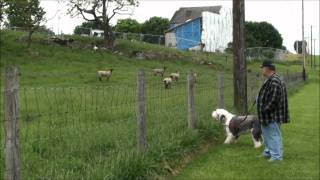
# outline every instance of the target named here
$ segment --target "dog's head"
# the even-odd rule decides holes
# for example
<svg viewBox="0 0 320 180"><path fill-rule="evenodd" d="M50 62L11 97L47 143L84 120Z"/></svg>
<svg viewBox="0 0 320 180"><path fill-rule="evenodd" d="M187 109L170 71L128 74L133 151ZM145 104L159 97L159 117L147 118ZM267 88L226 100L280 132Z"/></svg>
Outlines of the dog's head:
<svg viewBox="0 0 320 180"><path fill-rule="evenodd" d="M230 113L223 109L216 109L216 110L212 112L212 117L218 121L219 122L223 124L226 124L227 121L229 116L231 115Z"/></svg>

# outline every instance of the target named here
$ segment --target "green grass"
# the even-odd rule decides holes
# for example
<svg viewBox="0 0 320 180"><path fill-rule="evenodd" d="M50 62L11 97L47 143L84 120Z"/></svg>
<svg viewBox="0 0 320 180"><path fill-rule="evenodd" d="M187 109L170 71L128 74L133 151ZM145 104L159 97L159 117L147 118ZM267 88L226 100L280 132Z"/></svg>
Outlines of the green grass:
<svg viewBox="0 0 320 180"><path fill-rule="evenodd" d="M24 34L20 32L1 32L1 80L3 80L3 71L6 65L17 65L21 71L20 84L21 125L22 177L28 179L53 177L59 179L132 179L143 178L164 174L169 171L163 164L177 163L182 154L187 153L200 145L206 138L214 136L214 132L210 127L215 127L207 115L215 105L214 90L217 70L223 68L224 59L221 63L216 57L217 64L214 68L198 64L196 59L166 59L161 54L166 55L170 53L176 58L182 58L190 53L165 48L158 46L133 42L133 48L159 53L156 60L140 60L130 57L130 42L120 41L117 47L125 55L115 55L108 51L104 53L93 53L88 49L80 49L93 39L85 38L78 41L80 47L72 49L55 45L48 45L45 37L36 34L31 53L26 48L21 38ZM136 146L136 80L138 70L143 68L146 72L147 83L148 113L148 153L142 155L135 152ZM199 131L191 132L187 130L186 75L192 68L198 75L197 103L199 123ZM180 71L182 77L179 83L174 84L172 90L164 90L162 82L162 78L153 76L150 69L164 66L168 67L168 72ZM96 69L114 68L114 72L110 81L99 82L96 77ZM4 172L4 159L1 155L1 172ZM4 146L3 137L1 139L1 150ZM210 58L220 56L210 55ZM0 132L3 136L3 127ZM1 108L3 101L1 95ZM4 111L1 111L1 119ZM212 96L208 98L209 92Z"/></svg>
<svg viewBox="0 0 320 180"><path fill-rule="evenodd" d="M0 79L3 86L4 67L8 65L17 65L21 71L20 82L20 92L22 167L22 178L27 179L47 178L66 179L144 179L148 177L157 177L170 172L174 165L179 164L182 157L198 148L204 143L218 137L219 129L217 124L213 123L209 114L216 107L217 81L217 73L221 70L225 71L226 81L226 87L232 87L231 60L225 61L225 55L221 54L185 52L166 48L160 46L120 40L117 43L116 50L121 51L123 55L115 54L109 51L98 53L94 53L85 47L91 43L99 40L82 37L72 37L76 40L73 49L48 43L47 37L40 34L35 34L31 51L25 49L24 32L17 32L1 31L1 60L0 65L1 75ZM143 68L146 72L147 86L148 152L143 155L136 152L136 80L138 70ZM186 75L192 69L199 74L196 92L196 102L198 125L198 130L192 131L187 129ZM164 66L168 67L167 76L169 72L181 71L181 80L173 85L172 90L165 90L161 82L162 78L153 76L150 69ZM259 62L253 62L248 65L253 74L250 83L250 95L254 96L258 82L254 75L259 72ZM110 81L99 82L96 77L95 70L113 68L114 72ZM278 70L285 73L288 68L292 73L301 71L300 65L278 64ZM155 57L150 59L140 60L132 57L132 51L141 50ZM232 109L232 88L226 88L225 92L226 106ZM3 138L1 139L0 173L4 172ZM0 97L1 106L0 117L3 118L3 98L2 93ZM201 60L211 62L211 66L200 64ZM2 137L4 132L2 126L0 132Z"/></svg>
<svg viewBox="0 0 320 180"><path fill-rule="evenodd" d="M263 149L253 149L251 138L247 135L240 138L237 144L233 145L222 145L223 138L220 139L219 144L213 148L206 154L199 156L182 171L178 176L172 179L242 179L266 179L270 180L285 179L319 179L319 76L318 72L312 71L310 77L309 83L289 98L289 108L292 122L282 126L283 137L284 141L284 161L277 163L269 163L264 159L255 157L261 153Z"/></svg>

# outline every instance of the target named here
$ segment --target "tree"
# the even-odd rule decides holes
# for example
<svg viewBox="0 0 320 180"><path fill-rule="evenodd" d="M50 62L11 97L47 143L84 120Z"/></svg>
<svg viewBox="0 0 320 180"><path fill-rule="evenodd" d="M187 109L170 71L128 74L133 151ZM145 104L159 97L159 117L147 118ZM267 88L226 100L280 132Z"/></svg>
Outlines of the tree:
<svg viewBox="0 0 320 180"><path fill-rule="evenodd" d="M287 50L286 46L284 46L282 45L281 49L283 50Z"/></svg>
<svg viewBox="0 0 320 180"><path fill-rule="evenodd" d="M86 21L88 22L84 22L80 25L75 27L74 32L74 34L78 35L85 34L90 34L90 29L101 29L101 26L94 21Z"/></svg>
<svg viewBox="0 0 320 180"><path fill-rule="evenodd" d="M165 30L167 30L169 27L170 26L169 19L160 17L151 17L151 18L143 23L142 28L142 33L145 34L162 35L164 34Z"/></svg>
<svg viewBox="0 0 320 180"><path fill-rule="evenodd" d="M233 53L233 44L234 43L230 42L227 44L227 48L225 49L225 53L229 53L229 54Z"/></svg>
<svg viewBox="0 0 320 180"><path fill-rule="evenodd" d="M28 41L27 45L28 49L31 45L32 35L37 29L39 29L41 23L45 21L44 14L45 16L45 12L41 6L40 8L40 4L39 0L10 0L12 1L7 1L8 3L8 7L6 11L8 18L10 27L11 26L15 26L23 28L29 32L28 37Z"/></svg>
<svg viewBox="0 0 320 180"><path fill-rule="evenodd" d="M245 25L245 38L246 48L253 47L267 47L281 49L286 50L286 47L282 45L283 40L280 33L273 27L273 25L266 22L246 22ZM231 41L229 45L228 43L227 51L232 51L232 43Z"/></svg>
<svg viewBox="0 0 320 180"><path fill-rule="evenodd" d="M85 0L70 0L69 5L70 5L69 12L72 16L81 15L86 21L93 22L97 23L101 27L104 32L104 42L106 48L114 48L115 36L113 30L110 24L111 19L117 15L128 14L129 8L133 6L137 6L138 4L137 0L89 0L91 1Z"/></svg>
<svg viewBox="0 0 320 180"><path fill-rule="evenodd" d="M280 33L278 31L273 25L267 22L247 22L245 23L246 37L246 47L270 47L275 48L282 49L282 46L283 40Z"/></svg>
<svg viewBox="0 0 320 180"><path fill-rule="evenodd" d="M6 10L7 4L8 3L4 0L0 0L0 22L4 21L3 20L4 15Z"/></svg>
<svg viewBox="0 0 320 180"><path fill-rule="evenodd" d="M126 18L128 19L122 19L118 20L117 25L115 27L115 31L118 32L124 32L129 33L127 32L134 33L141 33L141 24L135 20L130 18Z"/></svg>

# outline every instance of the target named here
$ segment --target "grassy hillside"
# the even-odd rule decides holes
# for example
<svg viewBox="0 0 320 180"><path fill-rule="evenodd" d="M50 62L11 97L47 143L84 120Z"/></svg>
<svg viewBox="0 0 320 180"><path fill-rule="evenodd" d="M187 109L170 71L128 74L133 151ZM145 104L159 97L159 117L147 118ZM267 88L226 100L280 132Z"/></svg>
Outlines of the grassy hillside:
<svg viewBox="0 0 320 180"><path fill-rule="evenodd" d="M19 66L23 75L22 81L22 85L31 86L37 85L62 84L68 85L73 84L97 84L95 74L97 69L101 69L114 68L114 75L110 82L115 83L125 83L132 82L136 75L138 69L143 68L150 73L152 68L160 68L164 66L168 66L168 73L171 72L179 71L185 75L190 69L194 69L199 72L209 71L213 72L221 68L225 58L212 55L202 55L203 59L211 62L215 61L214 65L210 68L206 68L202 65L190 62L197 61L201 62L202 58L197 55L190 56L188 52L183 52L161 47L161 46L124 41L119 41L115 51L119 49L124 55L114 54L108 51L104 53L92 53L91 49L84 48L97 40L80 37L75 37L76 41L75 44L79 43L80 48L68 48L57 45L47 45L47 40L40 35L35 37L35 43L32 48L32 53L27 50L21 39L22 33L2 32L1 37L2 41L1 52L1 69L3 70L4 65L15 64ZM147 52L152 52L155 57L153 60L139 60L131 57L134 50L141 50ZM55 77L58 74L62 76Z"/></svg>
<svg viewBox="0 0 320 180"><path fill-rule="evenodd" d="M93 54L89 46L93 42L99 45L101 40L74 36L75 41L71 47L65 47L51 43L47 36L35 33L34 42L31 50L25 49L24 32L15 32L1 31L1 69L1 83L3 83L3 71L6 65L17 65L21 72L20 80L21 132L22 162L22 174L25 179L45 178L54 177L58 179L143 179L151 176L155 178L172 171L174 166L185 155L200 147L204 143L215 140L222 131L211 119L210 114L217 102L217 77L218 71L225 71L225 102L228 109L232 109L232 58L222 54L187 52L170 49L155 45L119 40L114 51L101 51ZM136 152L136 85L137 73L140 68L146 71L147 87L148 151L143 155ZM198 130L193 131L187 130L187 114L186 81L187 73L192 69L198 73L195 98L198 123ZM151 68L167 67L166 77L172 72L179 71L182 76L178 83L174 83L172 89L165 90L162 83L162 77L152 75ZM256 75L260 70L259 66L260 62L253 62L248 65L252 75L249 82L251 95L255 95L259 83ZM110 80L99 82L96 77L96 70L113 68L114 72ZM280 72L300 72L302 65L293 65L286 63L280 63L276 66ZM142 51L147 57L142 60L134 56L135 51ZM0 156L1 172L4 172L4 158ZM1 150L4 146L3 138L1 139ZM3 108L1 108L1 118L3 118ZM4 129L1 127L1 137ZM1 94L1 103L4 103Z"/></svg>

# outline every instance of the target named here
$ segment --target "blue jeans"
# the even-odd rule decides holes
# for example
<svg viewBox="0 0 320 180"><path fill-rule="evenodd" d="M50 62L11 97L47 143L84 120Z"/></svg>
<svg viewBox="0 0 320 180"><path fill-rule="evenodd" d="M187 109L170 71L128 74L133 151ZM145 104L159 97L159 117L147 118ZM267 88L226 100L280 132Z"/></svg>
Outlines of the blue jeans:
<svg viewBox="0 0 320 180"><path fill-rule="evenodd" d="M271 159L276 160L282 160L283 158L283 149L282 138L280 128L281 123L273 122L265 126L263 124L262 127L262 135L264 139L265 147L263 154L264 156L271 157Z"/></svg>

